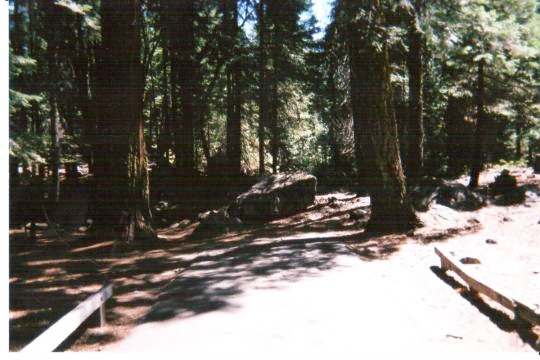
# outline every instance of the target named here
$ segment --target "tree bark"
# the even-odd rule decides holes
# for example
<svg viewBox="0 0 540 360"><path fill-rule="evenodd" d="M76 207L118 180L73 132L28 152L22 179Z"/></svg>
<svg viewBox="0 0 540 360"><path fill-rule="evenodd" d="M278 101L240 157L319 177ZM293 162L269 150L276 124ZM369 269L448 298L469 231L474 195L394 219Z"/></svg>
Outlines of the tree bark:
<svg viewBox="0 0 540 360"><path fill-rule="evenodd" d="M236 176L241 173L241 113L242 103L240 87L241 68L238 39L239 34L238 19L238 7L237 0L224 0L224 23L228 41L225 45L226 56L228 60L228 64L226 68L227 84L227 138L226 142L227 146L228 171L229 175Z"/></svg>
<svg viewBox="0 0 540 360"><path fill-rule="evenodd" d="M82 137L83 139L81 148L82 148L83 155L89 165L89 169L93 167L93 148L92 144L96 137L95 130L95 121L96 113L95 104L90 85L90 64L91 60L87 44L84 41L86 35L84 32L82 15L77 15L77 55L76 60L73 64L74 74L78 92L78 100L82 115L83 121L82 128L83 132Z"/></svg>
<svg viewBox="0 0 540 360"><path fill-rule="evenodd" d="M525 120L523 119L522 115L518 113L518 118L515 123L515 131L516 135L515 142L515 159L519 161L523 156L522 141L523 141L524 129Z"/></svg>
<svg viewBox="0 0 540 360"><path fill-rule="evenodd" d="M279 89L278 66L280 54L280 46L279 42L283 40L283 31L280 22L283 15L283 3L275 2L269 2L268 7L267 23L270 24L270 29L268 32L268 37L267 44L269 51L271 66L268 72L269 99L270 97L269 108L268 121L270 140L270 152L272 159L272 171L275 175L278 171L279 159L279 143L280 139L279 128L279 104L278 91Z"/></svg>
<svg viewBox="0 0 540 360"><path fill-rule="evenodd" d="M264 133L264 129L268 122L268 103L269 89L267 69L268 65L267 46L267 27L265 23L266 11L265 6L267 0L259 0L257 7L258 28L259 46L259 98L259 125L258 130L259 152L259 175L265 174Z"/></svg>
<svg viewBox="0 0 540 360"><path fill-rule="evenodd" d="M122 239L130 243L136 240L155 240L156 236L151 224L151 215L149 201L149 183L142 114L143 78L140 56L141 42L140 35L141 15L140 0L118 0L113 2L103 1L101 7L102 31L102 43L99 56L99 87L98 98L100 110L97 123L101 136L101 144L95 144L95 179L96 183L95 202L95 222L97 229L107 231L116 230L116 234Z"/></svg>
<svg viewBox="0 0 540 360"><path fill-rule="evenodd" d="M171 114L170 107L170 92L168 72L169 62L168 49L166 49L165 40L163 46L162 79L162 85L163 97L160 114L161 118L160 128L157 143L158 163L158 167L162 169L170 167L169 158L169 151L171 143L170 114Z"/></svg>
<svg viewBox="0 0 540 360"><path fill-rule="evenodd" d="M340 167L341 161L340 158L340 153L337 139L336 122L335 118L337 117L339 107L337 99L337 94L336 81L334 77L334 72L336 71L333 61L330 66L329 76L328 81L328 92L330 107L330 115L328 120L329 134L329 141L331 157L331 160L335 174L336 176Z"/></svg>
<svg viewBox="0 0 540 360"><path fill-rule="evenodd" d="M486 117L484 105L485 101L485 94L484 71L485 60L481 59L478 64L477 75L477 89L476 96L477 118L475 136L471 165L469 188L474 188L478 187L479 175L483 167L484 158L483 147L486 129Z"/></svg>
<svg viewBox="0 0 540 360"><path fill-rule="evenodd" d="M177 76L180 86L179 98L180 104L180 120L176 129L175 146L176 166L180 176L191 176L195 173L194 132L194 123L196 115L195 108L195 96L198 92L196 88L196 84L198 77L198 67L195 61L195 30L194 25L196 16L195 1L180 1L175 4L178 8L178 21L175 25L178 30L176 41L177 42L175 58L179 63L177 69L178 73Z"/></svg>
<svg viewBox="0 0 540 360"><path fill-rule="evenodd" d="M57 108L57 102L53 94L49 102L50 110L50 117L51 121L50 128L51 147L50 162L52 169L52 198L54 202L59 202L60 198L60 180L59 171L61 163L61 149L59 116Z"/></svg>
<svg viewBox="0 0 540 360"><path fill-rule="evenodd" d="M60 76L58 68L58 50L59 36L57 24L58 8L52 0L48 0L42 3L47 26L46 33L47 48L46 53L47 57L49 82L48 96L50 111L50 134L51 144L49 161L52 168L52 197L53 201L58 202L60 198L60 178L59 173L61 158L61 133L58 106L58 84Z"/></svg>
<svg viewBox="0 0 540 360"><path fill-rule="evenodd" d="M422 12L422 0L415 0L414 5L414 10L410 16L408 32L409 48L407 63L409 75L409 111L407 131L408 140L407 143L407 159L405 169L408 177L416 178L422 174L423 166L423 145L424 141L423 116L423 33L420 27L420 19Z"/></svg>
<svg viewBox="0 0 540 360"><path fill-rule="evenodd" d="M369 76L370 68L369 59L363 54L367 45L366 41L362 36L360 26L352 21L352 17L358 9L354 1L348 0L344 2L348 18L347 21L348 48L350 75L350 91L353 122L354 150L358 181L361 189L368 192L373 185L369 169L373 168L372 158L367 155L368 151L368 135L365 130L368 126L368 119L370 112L364 93L366 90L364 80Z"/></svg>
<svg viewBox="0 0 540 360"><path fill-rule="evenodd" d="M277 170L279 162L278 156L279 146L278 112L279 103L278 98L278 88L277 81L274 74L272 81L270 92L271 103L269 120L270 126L270 150L272 158L272 173L277 174L278 170Z"/></svg>
<svg viewBox="0 0 540 360"><path fill-rule="evenodd" d="M417 225L418 221L406 192L405 179L401 163L396 122L393 108L387 45L385 41L375 43L375 39L370 37L384 28L384 19L383 10L379 0L365 0L361 2L362 9L369 15L360 23L355 20L350 20L352 27L365 26L361 39L353 38L348 40L352 42L358 41L359 48L352 53L353 68L363 76L352 79L355 84L356 91L353 100L360 102L356 105L361 127L361 131L365 134L355 140L365 141L360 147L363 156L370 159L373 166L369 168L371 207L371 217L368 224L369 230L389 232L406 230ZM352 15L352 19L357 18L355 11ZM376 39L385 39L384 34ZM370 71L362 70L363 65Z"/></svg>
<svg viewBox="0 0 540 360"><path fill-rule="evenodd" d="M464 108L465 106L462 100L451 95L448 100L444 119L445 117L445 123L447 136L446 141L446 150L448 158L447 173L450 177L454 177L461 175L467 163L465 158L467 149L469 145L465 142L466 136L464 125Z"/></svg>

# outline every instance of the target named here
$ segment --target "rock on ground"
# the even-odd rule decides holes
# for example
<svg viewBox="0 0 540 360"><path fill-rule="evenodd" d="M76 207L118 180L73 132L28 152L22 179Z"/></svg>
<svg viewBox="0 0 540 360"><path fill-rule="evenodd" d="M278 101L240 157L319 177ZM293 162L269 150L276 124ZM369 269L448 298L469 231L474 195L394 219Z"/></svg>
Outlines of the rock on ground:
<svg viewBox="0 0 540 360"><path fill-rule="evenodd" d="M211 232L227 232L236 228L237 226L242 224L241 220L235 217L230 215L227 205L217 210L212 210L202 213L198 216L200 223L197 229L197 233L204 232L204 233Z"/></svg>
<svg viewBox="0 0 540 360"><path fill-rule="evenodd" d="M310 174L298 172L300 173L271 175L265 178L256 184L248 191L238 196L230 207L230 213L243 220L264 220L278 218L286 216L302 211L314 203L316 194L317 178Z"/></svg>
<svg viewBox="0 0 540 360"><path fill-rule="evenodd" d="M477 210L485 204L485 196L480 193L470 189L464 185L456 181L450 181L433 178L426 178L415 184L410 187L410 192L414 207L420 211L427 211L432 203L434 202L456 210L461 210L470 211Z"/></svg>

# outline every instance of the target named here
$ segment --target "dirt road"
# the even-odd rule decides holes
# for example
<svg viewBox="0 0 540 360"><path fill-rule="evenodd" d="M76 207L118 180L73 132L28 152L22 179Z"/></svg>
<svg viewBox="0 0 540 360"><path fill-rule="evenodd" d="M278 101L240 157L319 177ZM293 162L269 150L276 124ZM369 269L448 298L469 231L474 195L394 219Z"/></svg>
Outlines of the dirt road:
<svg viewBox="0 0 540 360"><path fill-rule="evenodd" d="M198 254L195 262L170 285L139 326L135 327L124 340L103 347L101 351L120 352L239 353L248 352L267 353L298 352L302 353L377 352L534 352L534 334L516 330L509 315L489 302L471 300L451 277L446 277L438 272L439 261L433 250L434 244L423 244L411 238L401 238L398 245L388 249L384 258L369 260L349 250L348 242L356 236L350 231L326 235L268 239L258 238L247 244ZM523 256L531 261L539 259L537 229L540 203L532 202L528 206L488 207L473 213L483 222L483 229L468 235L456 236L436 245L487 255L480 259L487 265L491 261L485 249L501 249L503 259L505 248L513 248L516 257L521 242ZM531 272L514 279L515 283L534 289L538 284L540 275ZM522 237L509 239L509 235L518 233L528 229ZM498 244L486 244L485 239L496 237ZM502 214L511 214L513 221L502 221ZM501 260L494 255L492 259L502 266ZM510 268L512 264L510 257L505 264Z"/></svg>

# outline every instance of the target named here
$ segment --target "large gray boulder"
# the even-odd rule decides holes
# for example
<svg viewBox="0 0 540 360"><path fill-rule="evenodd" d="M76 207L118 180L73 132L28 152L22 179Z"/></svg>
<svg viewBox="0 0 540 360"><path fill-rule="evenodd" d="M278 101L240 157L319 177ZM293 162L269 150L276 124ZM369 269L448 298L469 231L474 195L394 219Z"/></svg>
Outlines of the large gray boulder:
<svg viewBox="0 0 540 360"><path fill-rule="evenodd" d="M254 185L246 192L239 195L230 206L229 213L243 220L267 220L287 216L304 210L309 206L314 203L316 193L317 179L315 176L305 173L300 172L296 173L271 175L266 177Z"/></svg>
<svg viewBox="0 0 540 360"><path fill-rule="evenodd" d="M410 186L409 191L415 209L421 211L427 211L432 203L437 203L455 210L473 211L485 205L486 200L485 196L478 192L471 189L456 181L451 181L434 178L425 178Z"/></svg>

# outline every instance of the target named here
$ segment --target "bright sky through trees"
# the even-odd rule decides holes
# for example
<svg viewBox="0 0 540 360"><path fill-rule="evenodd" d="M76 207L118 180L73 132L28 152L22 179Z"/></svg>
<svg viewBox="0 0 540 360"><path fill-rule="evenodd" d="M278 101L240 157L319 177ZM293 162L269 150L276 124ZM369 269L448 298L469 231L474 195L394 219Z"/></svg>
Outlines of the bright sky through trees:
<svg viewBox="0 0 540 360"><path fill-rule="evenodd" d="M320 29L318 33L314 34L314 38L318 40L322 38L325 33L326 27L330 22L331 10L333 6L334 0L312 0L312 6L310 12L306 13L301 16L302 20L308 19L312 15L314 15L317 21L317 24ZM254 30L255 22L249 21L244 24L244 29L250 37L255 38Z"/></svg>
<svg viewBox="0 0 540 360"><path fill-rule="evenodd" d="M312 10L315 17L321 30L319 33L315 34L315 38L319 39L319 38L323 37L325 32L326 26L330 23L330 19L331 11L333 4L334 0L313 0L312 3L313 3Z"/></svg>

